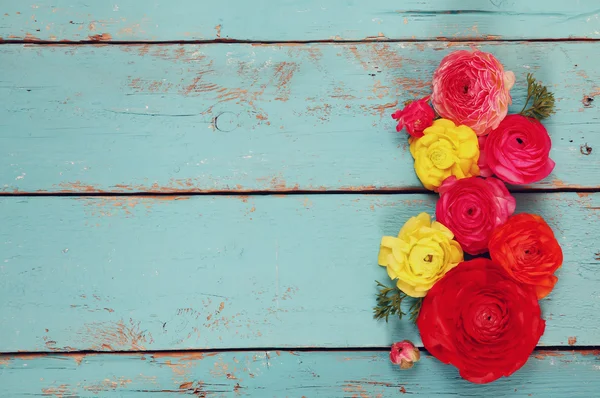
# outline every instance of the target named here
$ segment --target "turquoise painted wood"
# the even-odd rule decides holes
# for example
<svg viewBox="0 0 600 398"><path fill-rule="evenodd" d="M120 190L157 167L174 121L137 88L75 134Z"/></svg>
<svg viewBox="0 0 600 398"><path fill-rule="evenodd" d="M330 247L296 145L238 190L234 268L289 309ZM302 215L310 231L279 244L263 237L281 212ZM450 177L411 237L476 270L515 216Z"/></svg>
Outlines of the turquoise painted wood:
<svg viewBox="0 0 600 398"><path fill-rule="evenodd" d="M390 363L387 352L325 352L249 351L251 352L197 353L101 355L0 357L0 397L30 396L69 397L140 397L144 396L163 397L184 394L206 397L235 397L239 396L272 397L396 397L413 394L431 397L483 396L500 397L595 397L600 385L599 353L593 351L573 352L537 351L520 371L512 376L487 385L473 385L461 379L454 368L425 354L412 370L403 371Z"/></svg>
<svg viewBox="0 0 600 398"><path fill-rule="evenodd" d="M0 95L5 105L0 111L0 191L5 192L156 192L334 190L423 189L414 173L405 134L396 134L390 114L397 105L428 93L431 76L441 59L452 50L469 48L470 44L432 42L428 43L370 43L335 45L224 45L61 46L1 45L0 59L3 69ZM558 164L554 173L534 188L600 188L599 134L600 118L600 95L599 42L487 43L477 47L495 53L518 77L512 110L519 112L526 95L525 74L533 71L557 93L557 113L546 124L553 139L552 156Z"/></svg>
<svg viewBox="0 0 600 398"><path fill-rule="evenodd" d="M384 268L377 266L376 259L381 235L395 235L407 219L423 211L434 213L435 195L340 195L150 197L0 198L1 229L0 284L0 352L96 350L102 351L280 347L382 347L406 338L419 343L418 333L410 321L384 323L371 319L376 290L374 280L389 281ZM600 215L600 194L517 194L518 209L543 215L553 227L565 254L565 264L557 273L560 279L556 289L541 303L547 326L541 345L598 345L600 291L597 228Z"/></svg>
<svg viewBox="0 0 600 398"><path fill-rule="evenodd" d="M213 2L206 0L149 1L141 0L36 0L18 1L2 0L0 19L0 35L4 40L29 39L83 41L87 40L140 41L175 40L209 40L222 39L282 41L299 40L451 39L464 38L493 39L600 38L600 9L596 0L565 1L561 0L492 0L488 1L474 0L447 1L443 0L387 0L372 2L349 0L276 0L260 1L228 0Z"/></svg>

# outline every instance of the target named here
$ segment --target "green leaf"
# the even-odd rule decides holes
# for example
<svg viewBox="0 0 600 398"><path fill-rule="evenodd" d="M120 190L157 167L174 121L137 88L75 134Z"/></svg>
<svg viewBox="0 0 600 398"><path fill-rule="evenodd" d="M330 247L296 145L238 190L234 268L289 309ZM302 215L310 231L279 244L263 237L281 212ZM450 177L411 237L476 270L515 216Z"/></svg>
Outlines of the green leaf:
<svg viewBox="0 0 600 398"><path fill-rule="evenodd" d="M554 94L546 89L548 88L538 83L531 73L527 74L528 88L528 95L524 106L520 113L521 115L534 118L538 120L542 120L548 117L555 112L554 109L555 101ZM532 102L531 106L527 107L531 101Z"/></svg>
<svg viewBox="0 0 600 398"><path fill-rule="evenodd" d="M395 286L393 287L389 287L377 281L375 281L379 289L376 300L377 304L373 309L374 311L374 318L378 320L381 319L385 319L387 323L390 316L394 316L397 315L399 319L408 314L401 309L403 301L407 299L413 301L409 309L410 319L415 323L421 307L422 299L416 299L407 295Z"/></svg>

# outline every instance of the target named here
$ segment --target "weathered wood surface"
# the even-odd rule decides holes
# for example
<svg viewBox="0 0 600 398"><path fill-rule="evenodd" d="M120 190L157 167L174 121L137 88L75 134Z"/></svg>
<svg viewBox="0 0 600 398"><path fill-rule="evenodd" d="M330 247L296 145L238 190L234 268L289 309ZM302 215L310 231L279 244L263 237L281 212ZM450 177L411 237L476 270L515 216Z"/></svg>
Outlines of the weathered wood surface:
<svg viewBox="0 0 600 398"><path fill-rule="evenodd" d="M400 397L406 394L417 394L430 397L482 396L499 397L594 397L600 387L599 368L600 353L595 351L570 352L536 351L524 367L510 378L486 385L473 385L459 378L456 370L427 355L409 371L403 371L389 362L388 353L379 351L315 352L263 351L199 353L124 354L25 356L0 357L0 397L28 396L69 397L141 396L166 397L175 394L185 394L207 397L255 396L260 397L348 397L365 398Z"/></svg>
<svg viewBox="0 0 600 398"><path fill-rule="evenodd" d="M1 239L0 276L0 352L24 351L189 349L275 347L383 347L404 337L420 343L416 328L408 321L377 322L371 319L376 290L374 280L388 281L386 271L375 263L381 235L395 235L405 221L422 211L434 213L435 195L360 195L216 196L170 197L0 198ZM554 229L565 253L565 265L558 271L559 283L550 296L542 301L543 313L548 322L542 346L597 345L600 320L597 315L600 297L597 227L600 214L600 194L517 194L518 209L543 215Z"/></svg>
<svg viewBox="0 0 600 398"><path fill-rule="evenodd" d="M26 192L154 192L414 189L423 189L413 171L405 134L396 134L390 114L400 103L428 93L431 75L445 54L471 44L433 42L429 43L370 43L335 45L184 45L68 46L1 45L0 96L5 99L0 114L0 190L5 193ZM526 95L526 73L533 72L556 92L558 113L545 122L553 139L552 155L558 166L553 174L534 188L600 188L599 134L600 120L600 70L597 66L600 43L492 43L476 46L492 52L517 74L513 111L520 111Z"/></svg>
<svg viewBox="0 0 600 398"><path fill-rule="evenodd" d="M254 2L242 0L227 0L216 2L205 0L149 1L143 0L33 0L14 1L3 0L0 17L0 35L4 40L135 41L196 40L230 39L267 41L322 40L449 39L469 38L496 39L600 38L600 8L596 0L565 1L561 0L489 0L427 0L382 0L374 2L342 0L299 0L289 1L273 0Z"/></svg>

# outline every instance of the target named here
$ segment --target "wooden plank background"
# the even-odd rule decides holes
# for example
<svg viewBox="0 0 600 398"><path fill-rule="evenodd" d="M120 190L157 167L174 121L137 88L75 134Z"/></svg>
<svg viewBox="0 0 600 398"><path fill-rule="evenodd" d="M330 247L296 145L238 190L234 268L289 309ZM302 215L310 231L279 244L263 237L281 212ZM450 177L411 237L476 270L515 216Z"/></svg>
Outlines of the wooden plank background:
<svg viewBox="0 0 600 398"><path fill-rule="evenodd" d="M391 113L403 101L430 93L430 79L441 58L455 49L468 48L473 44L431 42L427 43L385 43L281 45L226 44L206 45L74 46L3 45L0 61L7 69L0 90L11 102L1 109L0 190L7 192L162 192L337 190L424 190L411 168L406 136L395 132ZM557 114L545 122L553 140L552 157L559 165L550 176L532 188L598 188L599 158L593 148L600 148L600 107L594 99L600 92L600 72L591 53L600 53L600 43L517 43L495 42L476 46L497 55L517 76L512 112L519 112L526 97L526 74L531 72L554 89L557 99Z"/></svg>
<svg viewBox="0 0 600 398"><path fill-rule="evenodd" d="M406 338L419 342L418 330L408 321L385 323L372 320L377 280L389 282L384 268L377 265L376 256L381 235L397 235L400 226L410 217L423 211L434 213L434 195L296 195L280 197L270 196L213 197L5 198L0 201L4 225L0 238L4 242L0 284L6 295L0 323L0 351L151 350L269 347L382 347ZM600 247L593 229L599 220L600 194L517 194L518 211L541 213L555 230L565 253L565 264L558 272L559 284L547 299L540 301L548 324L540 344L548 346L595 345L600 322L594 310L599 304L598 272Z"/></svg>
<svg viewBox="0 0 600 398"><path fill-rule="evenodd" d="M423 39L438 40L471 38L487 40L500 39L600 38L600 8L595 0L566 1L562 0L528 1L510 0L454 0L382 0L374 2L339 0L268 0L260 1L226 0L215 2L204 0L173 0L168 2L139 0L33 0L13 1L3 0L0 21L0 35L4 40L95 41L233 40L275 41Z"/></svg>
<svg viewBox="0 0 600 398"><path fill-rule="evenodd" d="M372 3L347 0L189 1L0 0L0 242L0 396L122 396L187 394L201 396L393 397L404 393L428 396L594 396L598 388L598 329L600 248L597 240L600 180L598 162L600 11L597 1L435 0L385 0ZM408 321L376 322L372 318L376 279L387 282L385 270L375 264L380 236L395 234L407 218L423 211L434 213L436 196L424 192L412 169L405 135L395 133L390 113L405 101L428 93L431 75L445 54L464 47L493 52L517 77L512 111L519 112L525 96L525 76L532 71L557 94L557 113L547 120L557 167L549 178L531 186L515 187L519 210L542 214L554 229L566 255L556 290L540 304L548 326L537 350L519 373L486 386L471 385L423 351L423 360L411 371L401 372L387 360L388 344L407 338L421 346L416 328Z"/></svg>
<svg viewBox="0 0 600 398"><path fill-rule="evenodd" d="M90 354L36 356L32 355L17 355L0 357L0 382L5 390L11 391L15 395L32 395L56 397L75 397L118 396L135 397L150 396L167 397L179 394L207 397L268 396L310 397L315 396L338 397L400 397L414 395L432 397L483 396L502 397L563 396L588 398L597 394L600 382L597 376L600 352L590 350L557 352L544 350L535 352L532 358L521 370L512 376L487 385L475 385L457 378L454 369L427 355L410 371L401 372L389 362L388 353L379 351L346 351L328 352L272 351L124 354L118 355Z"/></svg>

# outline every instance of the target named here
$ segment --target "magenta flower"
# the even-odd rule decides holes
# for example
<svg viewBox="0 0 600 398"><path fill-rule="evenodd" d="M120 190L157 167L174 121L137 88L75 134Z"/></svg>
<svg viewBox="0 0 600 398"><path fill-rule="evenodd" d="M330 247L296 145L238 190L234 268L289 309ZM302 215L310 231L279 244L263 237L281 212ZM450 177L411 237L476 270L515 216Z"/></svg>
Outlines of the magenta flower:
<svg viewBox="0 0 600 398"><path fill-rule="evenodd" d="M399 133L405 127L408 133L408 134L416 138L422 137L424 135L423 131L432 125L435 117L435 113L428 103L429 99L429 96L422 99L409 103L403 110L396 110L392 116L398 123L396 129Z"/></svg>

